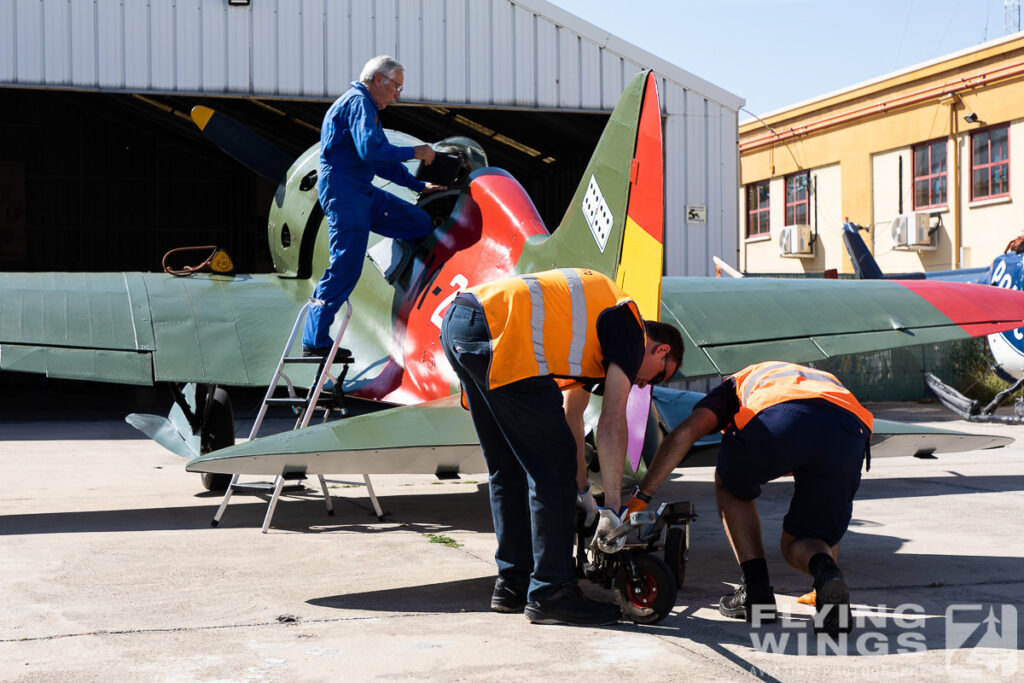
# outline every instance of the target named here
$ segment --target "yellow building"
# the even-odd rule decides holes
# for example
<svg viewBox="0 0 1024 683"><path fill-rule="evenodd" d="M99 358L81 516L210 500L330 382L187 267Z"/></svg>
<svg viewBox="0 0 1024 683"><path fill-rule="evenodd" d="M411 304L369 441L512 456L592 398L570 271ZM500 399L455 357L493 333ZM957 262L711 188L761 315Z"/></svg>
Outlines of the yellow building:
<svg viewBox="0 0 1024 683"><path fill-rule="evenodd" d="M870 229L861 234L885 273L987 266L1024 227L1024 35L1016 34L768 114L739 126L741 165L739 267L748 272L817 273L834 268L843 273L853 272L840 235L844 218Z"/></svg>

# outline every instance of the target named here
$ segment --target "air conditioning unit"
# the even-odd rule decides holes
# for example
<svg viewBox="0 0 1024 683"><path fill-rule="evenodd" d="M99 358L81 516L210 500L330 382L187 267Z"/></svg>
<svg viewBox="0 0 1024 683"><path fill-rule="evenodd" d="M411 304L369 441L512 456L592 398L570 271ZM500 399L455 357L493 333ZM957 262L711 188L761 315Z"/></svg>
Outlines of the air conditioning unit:
<svg viewBox="0 0 1024 683"><path fill-rule="evenodd" d="M810 226L805 224L786 225L781 229L779 237L779 256L788 257L809 258L814 256L813 247L813 237Z"/></svg>
<svg viewBox="0 0 1024 683"><path fill-rule="evenodd" d="M896 250L911 250L915 251L928 250L935 250L937 246L936 228L931 227L931 215L927 212L912 212L914 213L897 215L891 222L892 248Z"/></svg>

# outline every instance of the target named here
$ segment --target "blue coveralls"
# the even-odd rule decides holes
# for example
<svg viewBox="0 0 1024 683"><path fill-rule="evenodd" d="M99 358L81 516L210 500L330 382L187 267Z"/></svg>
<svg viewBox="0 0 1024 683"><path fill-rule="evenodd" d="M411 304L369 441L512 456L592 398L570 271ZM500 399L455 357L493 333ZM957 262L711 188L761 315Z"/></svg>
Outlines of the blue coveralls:
<svg viewBox="0 0 1024 683"><path fill-rule="evenodd" d="M389 237L414 240L427 236L434 227L425 211L372 185L372 178L376 175L418 192L424 189L425 183L414 178L401 163L414 158L414 147L398 147L389 143L379 122L377 107L363 82L353 81L349 90L333 103L324 118L321 134L321 166L317 193L329 226L329 263L312 296L316 301L310 309L305 325L302 344L306 348L322 348L331 346L330 329L336 314L356 286L362 270L370 231Z"/></svg>

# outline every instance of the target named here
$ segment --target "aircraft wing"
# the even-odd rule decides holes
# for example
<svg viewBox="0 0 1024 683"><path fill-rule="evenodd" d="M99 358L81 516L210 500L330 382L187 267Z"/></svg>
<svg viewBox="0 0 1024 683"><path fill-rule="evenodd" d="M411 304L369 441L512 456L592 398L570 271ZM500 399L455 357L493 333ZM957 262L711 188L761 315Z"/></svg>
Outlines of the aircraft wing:
<svg viewBox="0 0 1024 683"><path fill-rule="evenodd" d="M264 437L216 451L191 460L185 468L192 472L272 476L284 473L321 474L438 474L487 472L486 466L469 413L462 408L457 395L420 404L394 408ZM914 455L928 457L935 453L954 452L1003 446L1014 441L1007 437L970 434L912 424L876 420L872 443L872 457L907 456ZM686 417L701 394L659 388L656 399L665 429L671 429ZM696 444L694 454L684 462L684 466L714 465L720 435L714 433Z"/></svg>
<svg viewBox="0 0 1024 683"><path fill-rule="evenodd" d="M661 320L677 324L683 332L686 351L681 375L689 378L730 374L752 363L770 359L804 363L842 355L967 338L1020 327L1024 322L1024 295L1015 291L981 285L923 280L901 281L744 278L663 278Z"/></svg>
<svg viewBox="0 0 1024 683"><path fill-rule="evenodd" d="M181 278L161 273L10 273L0 276L4 296L0 298L0 369L44 374L54 377L146 385L159 381L198 382L242 386L266 386L300 308L310 295L311 282L268 275L221 276L201 274Z"/></svg>
<svg viewBox="0 0 1024 683"><path fill-rule="evenodd" d="M213 452L192 460L186 466L187 471L233 474L273 475L296 472L308 474L378 474L486 472L487 468L469 413L461 407L460 396L454 395L415 405L403 406L264 437Z"/></svg>
<svg viewBox="0 0 1024 683"><path fill-rule="evenodd" d="M988 449L1006 446L1014 442L1012 438L1004 436L965 433L952 430L934 428L923 425L875 419L871 445L872 458L912 455L925 458L933 457L935 453L961 452Z"/></svg>

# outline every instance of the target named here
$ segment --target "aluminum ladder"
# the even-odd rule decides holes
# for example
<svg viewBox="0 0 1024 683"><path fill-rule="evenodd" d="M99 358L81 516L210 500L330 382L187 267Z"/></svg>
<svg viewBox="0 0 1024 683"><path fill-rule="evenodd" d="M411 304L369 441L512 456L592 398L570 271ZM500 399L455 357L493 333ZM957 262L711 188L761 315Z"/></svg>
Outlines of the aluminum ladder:
<svg viewBox="0 0 1024 683"><path fill-rule="evenodd" d="M305 304L299 312L272 378L249 436L249 440L256 439L270 406L289 406L298 413L293 429L307 428L315 411L319 409L325 411L322 422L326 422L335 409L335 397L323 397L323 389L327 379L332 379L336 393L340 391L352 357L346 356L329 363L327 359L334 359L352 315L352 304L346 301L347 309L339 332L327 356L321 357L291 356L292 350L312 303ZM305 478L305 473L281 473L274 478L272 493L261 531L266 534L286 481L293 481ZM316 365L313 382L301 395L285 371L287 365ZM211 524L217 527L235 489L253 489L252 485L239 484L239 474L234 474ZM383 513L368 475L364 473L363 478L378 519L383 519ZM333 503L323 474L317 474L324 498L328 515L334 516ZM336 379L330 372L334 363L342 363L342 371ZM283 380L287 393L286 397L274 397ZM339 413L344 416L349 411L344 407L343 394Z"/></svg>

